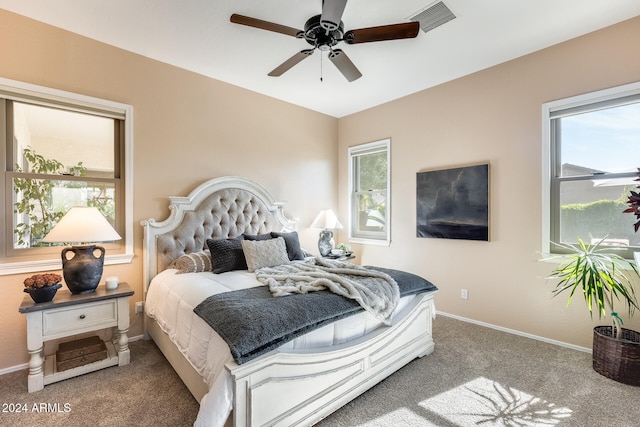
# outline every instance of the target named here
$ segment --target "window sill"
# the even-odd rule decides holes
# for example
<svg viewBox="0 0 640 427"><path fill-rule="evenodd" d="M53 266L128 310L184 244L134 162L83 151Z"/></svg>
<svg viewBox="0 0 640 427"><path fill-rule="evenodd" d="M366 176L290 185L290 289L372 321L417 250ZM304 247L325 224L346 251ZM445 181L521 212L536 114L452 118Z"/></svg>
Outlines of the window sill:
<svg viewBox="0 0 640 427"><path fill-rule="evenodd" d="M565 253L547 253L542 253L542 257L538 261L550 264L560 264L567 261L568 257L571 254ZM640 252L633 252L633 258L623 258L631 264L635 263L640 270ZM627 271L632 271L632 267L625 263L625 264L618 267L621 269Z"/></svg>
<svg viewBox="0 0 640 427"><path fill-rule="evenodd" d="M358 244L369 245L386 246L390 246L390 241L388 240L367 239L365 238L349 238L349 243Z"/></svg>
<svg viewBox="0 0 640 427"><path fill-rule="evenodd" d="M39 260L34 261L14 262L0 263L0 276L43 271L54 270L62 270L61 259L57 259ZM123 254L105 255L105 265L130 264L133 258L133 253L127 253Z"/></svg>

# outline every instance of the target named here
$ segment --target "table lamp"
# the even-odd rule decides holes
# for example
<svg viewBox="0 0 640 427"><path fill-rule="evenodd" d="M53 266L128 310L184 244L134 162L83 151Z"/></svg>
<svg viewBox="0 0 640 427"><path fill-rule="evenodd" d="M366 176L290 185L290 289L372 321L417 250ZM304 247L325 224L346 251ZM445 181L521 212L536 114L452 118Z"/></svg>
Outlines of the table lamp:
<svg viewBox="0 0 640 427"><path fill-rule="evenodd" d="M61 253L64 280L72 294L82 294L94 292L98 285L102 276L105 252L105 248L92 243L120 240L120 236L96 207L72 207L44 238L43 242L72 243L80 243L63 249Z"/></svg>
<svg viewBox="0 0 640 427"><path fill-rule="evenodd" d="M310 227L315 228L323 228L319 235L318 247L321 256L326 256L330 255L332 250L335 246L335 242L333 238L333 232L328 229L342 229L343 227L335 214L330 208L326 210L321 210L312 223Z"/></svg>

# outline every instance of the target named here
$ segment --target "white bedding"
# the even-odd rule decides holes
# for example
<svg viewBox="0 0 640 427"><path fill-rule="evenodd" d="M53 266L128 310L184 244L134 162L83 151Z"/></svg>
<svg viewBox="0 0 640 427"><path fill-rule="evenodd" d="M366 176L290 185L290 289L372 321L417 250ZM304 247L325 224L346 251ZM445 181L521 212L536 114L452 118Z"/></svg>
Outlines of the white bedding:
<svg viewBox="0 0 640 427"><path fill-rule="evenodd" d="M263 285L255 279L255 274L247 271L235 271L219 274L209 272L199 273L176 274L177 270L169 269L155 275L148 289L145 306L146 314L155 319L161 329L165 332L205 381L209 388L209 393L205 395L200 403L200 410L195 426L223 426L232 409L232 382L229 374L225 368L225 364L233 360L228 347L224 340L198 316L193 312L193 308L209 296L217 293ZM339 344L364 335L380 326L381 322L373 317L370 313L365 311L338 321L306 334L280 347L277 351L285 351L289 349L324 348ZM400 312L416 296L412 295L401 298L395 312Z"/></svg>

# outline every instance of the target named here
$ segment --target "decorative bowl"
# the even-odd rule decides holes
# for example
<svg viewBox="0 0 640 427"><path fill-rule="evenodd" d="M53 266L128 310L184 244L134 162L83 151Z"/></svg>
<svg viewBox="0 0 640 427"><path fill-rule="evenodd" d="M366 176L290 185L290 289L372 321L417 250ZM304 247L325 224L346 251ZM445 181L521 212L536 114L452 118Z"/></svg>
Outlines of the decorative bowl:
<svg viewBox="0 0 640 427"><path fill-rule="evenodd" d="M61 283L57 283L52 285L41 287L25 287L24 292L28 293L31 297L35 303L40 303L47 302L51 301L54 297L58 289L62 287Z"/></svg>

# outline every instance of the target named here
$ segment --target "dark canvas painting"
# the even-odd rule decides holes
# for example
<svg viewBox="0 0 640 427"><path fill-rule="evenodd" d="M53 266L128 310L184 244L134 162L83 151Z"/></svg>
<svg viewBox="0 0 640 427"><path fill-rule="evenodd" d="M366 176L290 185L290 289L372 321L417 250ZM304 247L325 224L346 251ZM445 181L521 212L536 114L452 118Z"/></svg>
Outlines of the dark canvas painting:
<svg viewBox="0 0 640 427"><path fill-rule="evenodd" d="M459 239L489 241L489 164L481 165L417 173L417 237Z"/></svg>

